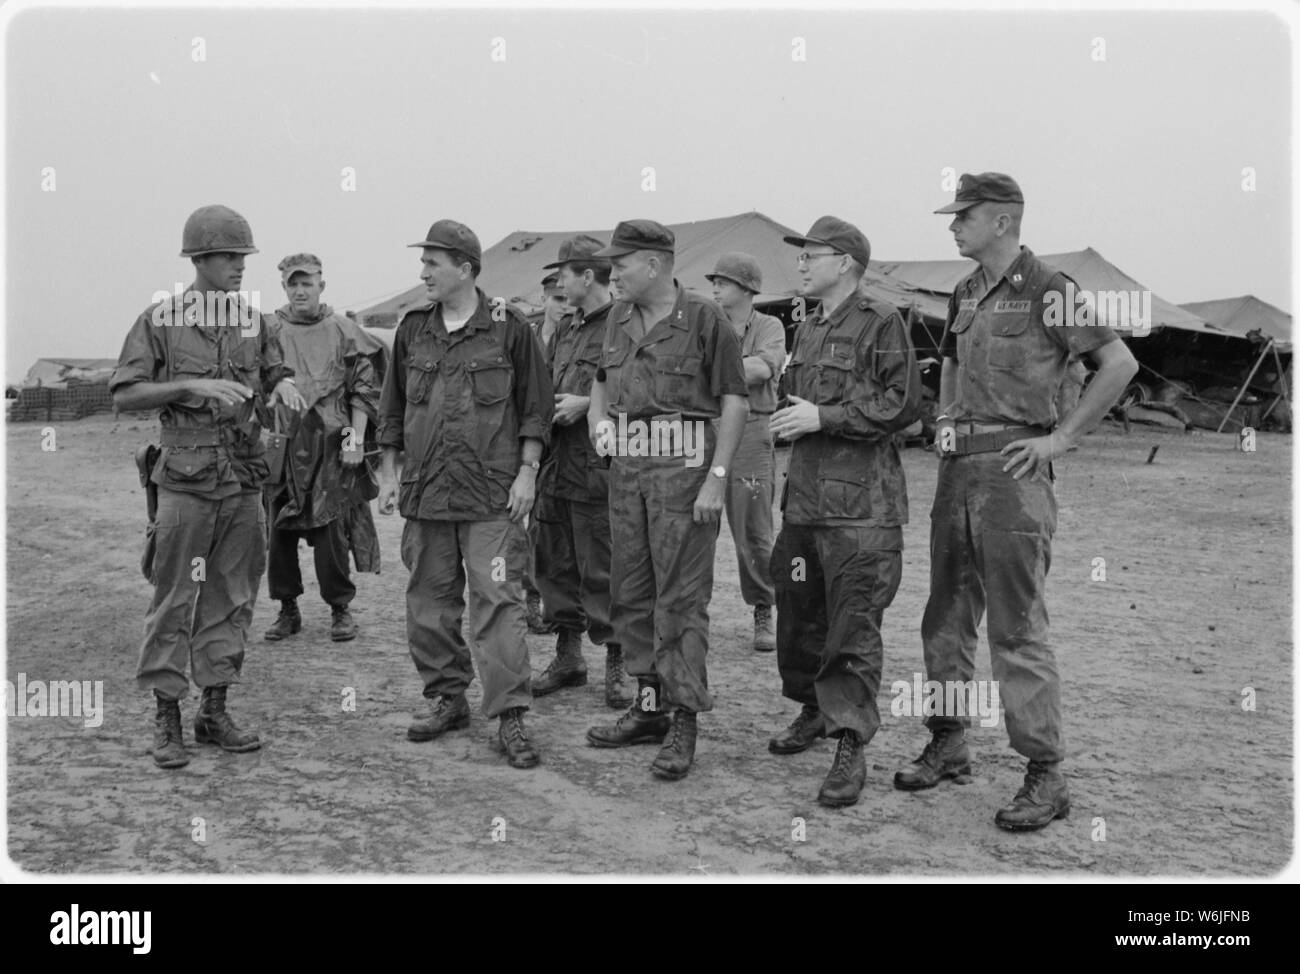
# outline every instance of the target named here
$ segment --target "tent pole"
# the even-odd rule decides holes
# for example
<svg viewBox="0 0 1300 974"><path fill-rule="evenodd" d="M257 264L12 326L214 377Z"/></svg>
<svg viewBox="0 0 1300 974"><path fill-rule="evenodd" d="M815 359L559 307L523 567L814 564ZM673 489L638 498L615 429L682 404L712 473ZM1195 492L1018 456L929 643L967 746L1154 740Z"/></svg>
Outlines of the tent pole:
<svg viewBox="0 0 1300 974"><path fill-rule="evenodd" d="M1270 339L1268 344L1261 352L1233 402L1216 431L1221 432L1245 393L1250 383L1268 352L1273 348L1273 339Z"/></svg>
<svg viewBox="0 0 1300 974"><path fill-rule="evenodd" d="M1275 362L1277 366L1278 370L1279 383L1281 388L1281 394L1287 403L1289 411L1291 408L1291 404L1285 376L1285 372L1280 359L1280 355L1276 348L1276 341L1272 341L1271 346Z"/></svg>

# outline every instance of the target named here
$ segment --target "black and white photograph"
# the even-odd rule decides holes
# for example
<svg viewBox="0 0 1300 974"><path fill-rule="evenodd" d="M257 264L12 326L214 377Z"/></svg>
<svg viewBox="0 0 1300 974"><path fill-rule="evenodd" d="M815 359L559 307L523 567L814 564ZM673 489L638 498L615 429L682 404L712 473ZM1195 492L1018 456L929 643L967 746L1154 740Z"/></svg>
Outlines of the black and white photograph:
<svg viewBox="0 0 1300 974"><path fill-rule="evenodd" d="M1037 4L392 5L27 3L2 7L4 79L4 882L174 881L887 882L1294 881L1293 418L1295 7ZM71 899L44 934L56 945L107 935ZM1249 923L1230 914L1186 931L1249 945Z"/></svg>

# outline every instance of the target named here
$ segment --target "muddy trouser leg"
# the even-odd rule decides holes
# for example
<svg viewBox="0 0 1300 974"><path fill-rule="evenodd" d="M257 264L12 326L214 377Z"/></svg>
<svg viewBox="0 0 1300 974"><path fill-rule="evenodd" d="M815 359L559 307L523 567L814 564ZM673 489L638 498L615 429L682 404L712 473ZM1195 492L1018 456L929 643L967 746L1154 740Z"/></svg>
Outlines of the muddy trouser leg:
<svg viewBox="0 0 1300 974"><path fill-rule="evenodd" d="M203 687L227 685L238 681L258 591L266 563L266 512L259 492L245 492L219 501L206 568L206 579L200 586L195 608L191 652L193 678L196 685Z"/></svg>
<svg viewBox="0 0 1300 974"><path fill-rule="evenodd" d="M656 679L655 636L655 572L652 562L647 507L648 499L643 488L644 458L614 457L610 471L609 511L611 540L610 597L611 622L615 641L622 646L626 671L631 677L652 681Z"/></svg>
<svg viewBox="0 0 1300 974"><path fill-rule="evenodd" d="M706 662L709 626L708 607L711 598L716 542L720 526L718 521L695 524L694 505L705 478L711 476L707 467L687 468L680 457L643 458L650 482L646 505L651 557L656 585L653 613L655 660L665 707L699 713L713 709L708 687ZM704 455L712 455L713 443L710 437Z"/></svg>
<svg viewBox="0 0 1300 974"><path fill-rule="evenodd" d="M526 638L527 624L522 581L529 546L523 526L507 519L488 521L458 522L457 530L469 585L471 637L470 645L483 687L482 711L486 717L493 718L512 708L529 708L532 701L530 683L531 669Z"/></svg>
<svg viewBox="0 0 1300 974"><path fill-rule="evenodd" d="M271 498L267 548L268 564L268 588L271 599L279 601L299 598L304 591L299 562L299 542L301 535L297 532L274 528L275 520L287 502L287 497L282 493Z"/></svg>
<svg viewBox="0 0 1300 974"><path fill-rule="evenodd" d="M856 732L864 744L870 741L881 724L876 702L883 664L883 645L880 629L884 610L892 603L901 580L902 550L883 550L876 546L879 529L821 527L813 529L825 580L828 617L827 635L815 686L819 708L825 716L828 737L847 729Z"/></svg>
<svg viewBox="0 0 1300 974"><path fill-rule="evenodd" d="M577 540L573 533L569 510L571 501L548 494L539 497L533 511L536 535L535 558L537 590L543 599L545 621L554 623L563 629L581 632L586 630L588 621L580 598L581 581L575 550Z"/></svg>
<svg viewBox="0 0 1300 974"><path fill-rule="evenodd" d="M610 623L610 580L611 546L609 508L606 502L568 501L569 524L580 581L579 595L587 624L588 637L596 646L615 641Z"/></svg>
<svg viewBox="0 0 1300 974"><path fill-rule="evenodd" d="M950 681L969 682L974 676L978 626L985 611L985 588L977 568L970 510L974 456L940 458L937 488L931 512L930 560L930 591L921 626L926 679L946 685ZM943 729L970 726L969 717L938 713L926 719L926 726L933 732Z"/></svg>
<svg viewBox="0 0 1300 974"><path fill-rule="evenodd" d="M1044 597L1046 576L1050 566L1051 539L1056 527L1057 509L1053 484L1047 480L1016 479L1001 470L1006 461L995 454L976 456L971 508L976 560L988 596L988 631L993 679L997 683L1012 747L1029 760L1059 762L1064 756L1059 675L1055 658L1048 644L1048 617Z"/></svg>
<svg viewBox="0 0 1300 974"><path fill-rule="evenodd" d="M349 605L356 593L356 587L350 576L349 564L350 550L345 527L345 519L342 515L336 519L314 530L308 540L312 543L316 575L322 599L329 605Z"/></svg>
<svg viewBox="0 0 1300 974"><path fill-rule="evenodd" d="M772 510L774 494L775 465L772 441L768 426L769 416L759 415L749 417L740 444L732 461L725 498L726 515L737 556L741 594L747 605L774 604L774 589L769 567L774 538Z"/></svg>
<svg viewBox="0 0 1300 974"><path fill-rule="evenodd" d="M818 705L815 681L822 664L828 629L825 578L813 527L798 525L785 521L777 537L770 565L770 573L774 581L777 613L777 663L782 682L782 693L787 698L806 705Z"/></svg>
<svg viewBox="0 0 1300 974"><path fill-rule="evenodd" d="M219 502L194 495L160 488L158 494L154 572L154 594L145 619L144 634L137 671L138 686L143 690L152 690L170 699L180 699L188 695L189 683L186 672L190 659L194 601L201 583L195 577L193 558L206 558L211 547Z"/></svg>
<svg viewBox="0 0 1300 974"><path fill-rule="evenodd" d="M466 580L456 522L408 519L404 527L401 545L402 560L410 573L406 593L407 634L409 651L424 686L424 697L457 696L465 692L473 678L471 656L462 634L462 620L465 608L464 594Z"/></svg>

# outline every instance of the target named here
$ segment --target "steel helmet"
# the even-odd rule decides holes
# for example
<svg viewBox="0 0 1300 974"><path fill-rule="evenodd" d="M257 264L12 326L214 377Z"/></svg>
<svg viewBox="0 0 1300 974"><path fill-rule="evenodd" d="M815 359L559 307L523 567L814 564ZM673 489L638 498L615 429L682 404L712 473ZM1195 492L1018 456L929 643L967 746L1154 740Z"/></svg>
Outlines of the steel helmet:
<svg viewBox="0 0 1300 974"><path fill-rule="evenodd" d="M195 210L187 220L183 232L182 257L191 257L223 252L250 254L259 252L254 245L250 226L243 217L230 208L220 205L208 205Z"/></svg>

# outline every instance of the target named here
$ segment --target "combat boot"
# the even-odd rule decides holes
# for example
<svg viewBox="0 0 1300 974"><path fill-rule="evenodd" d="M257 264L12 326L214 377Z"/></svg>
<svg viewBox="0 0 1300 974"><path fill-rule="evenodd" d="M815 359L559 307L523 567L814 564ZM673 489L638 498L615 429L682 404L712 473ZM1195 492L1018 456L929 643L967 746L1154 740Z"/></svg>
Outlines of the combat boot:
<svg viewBox="0 0 1300 974"><path fill-rule="evenodd" d="M407 738L413 741L430 741L450 730L463 729L470 724L470 714L465 694L454 696L440 696L435 700L429 701L427 710L418 716L408 729Z"/></svg>
<svg viewBox="0 0 1300 974"><path fill-rule="evenodd" d="M332 610L331 639L335 641L348 641L354 639L359 631L351 615L348 605L344 604L330 606Z"/></svg>
<svg viewBox="0 0 1300 974"><path fill-rule="evenodd" d="M547 695L565 687L579 687L587 684L587 667L582 655L582 633L571 629L561 629L558 634L555 657L542 674L532 682L532 693L534 697Z"/></svg>
<svg viewBox="0 0 1300 974"><path fill-rule="evenodd" d="M545 621L542 610L541 595L537 592L528 592L526 596L526 619L529 632L540 635L555 633L558 627Z"/></svg>
<svg viewBox="0 0 1300 974"><path fill-rule="evenodd" d="M605 675L605 704L612 709L622 709L632 705L634 695L624 665L622 652L620 644L607 644Z"/></svg>
<svg viewBox="0 0 1300 974"><path fill-rule="evenodd" d="M770 652L776 650L776 638L772 620L771 607L761 603L754 607L754 632L752 646L753 650L761 652Z"/></svg>
<svg viewBox="0 0 1300 974"><path fill-rule="evenodd" d="M194 726L196 742L217 744L224 750L235 752L245 752L258 749L262 746L256 732L244 732L235 724L226 711L227 686L215 686L203 688L200 708L195 717Z"/></svg>
<svg viewBox="0 0 1300 974"><path fill-rule="evenodd" d="M799 753L811 747L817 739L826 737L826 726L824 717L816 705L805 704L788 728L780 735L769 740L768 748L771 753L780 754L790 754Z"/></svg>
<svg viewBox="0 0 1300 974"><path fill-rule="evenodd" d="M995 824L1004 829L1014 831L1027 831L1041 829L1057 818L1067 818L1070 810L1070 796L1067 782L1059 770L1059 762L1043 762L1030 760L1023 784L1011 803L998 811L995 816Z"/></svg>
<svg viewBox="0 0 1300 974"><path fill-rule="evenodd" d="M525 708L515 707L506 711L501 715L498 736L498 742L510 765L516 768L530 768L539 764L540 758L527 734L523 719Z"/></svg>
<svg viewBox="0 0 1300 974"><path fill-rule="evenodd" d="M190 760L183 743L182 724L178 700L168 700L155 692L157 708L154 725L153 758L158 767L170 769L182 767L188 764Z"/></svg>
<svg viewBox="0 0 1300 974"><path fill-rule="evenodd" d="M628 709L614 725L597 726L589 729L586 736L589 744L594 747L605 748L618 748L637 744L662 743L672 725L671 718L659 709L659 688L657 683L639 678L639 687L637 697Z"/></svg>
<svg viewBox="0 0 1300 974"><path fill-rule="evenodd" d="M290 635L300 633L302 626L302 617L295 599L281 600L281 609L276 620L263 636L266 641L279 641Z"/></svg>
<svg viewBox="0 0 1300 974"><path fill-rule="evenodd" d="M894 784L897 789L910 791L927 789L936 786L942 779L971 774L971 755L961 727L944 727L934 731L921 756L913 762L914 766L897 772L894 777Z"/></svg>
<svg viewBox="0 0 1300 974"><path fill-rule="evenodd" d="M651 767L652 773L665 780L679 780L687 775L692 766L697 738L697 715L692 711L678 710L673 713L670 734Z"/></svg>
<svg viewBox="0 0 1300 974"><path fill-rule="evenodd" d="M863 744L859 735L852 730L845 730L840 736L832 766L818 794L818 803L828 807L842 807L856 804L865 783L866 770Z"/></svg>

